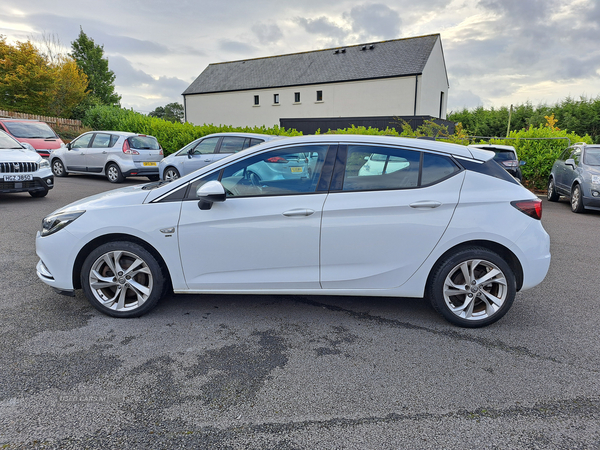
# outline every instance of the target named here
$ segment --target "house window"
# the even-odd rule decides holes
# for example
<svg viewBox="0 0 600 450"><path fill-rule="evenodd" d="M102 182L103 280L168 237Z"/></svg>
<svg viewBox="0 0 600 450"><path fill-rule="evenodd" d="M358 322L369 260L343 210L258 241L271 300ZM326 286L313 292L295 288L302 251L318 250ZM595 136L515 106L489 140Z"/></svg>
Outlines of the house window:
<svg viewBox="0 0 600 450"><path fill-rule="evenodd" d="M274 94L273 99L273 103L275 104L279 104L279 94Z"/></svg>
<svg viewBox="0 0 600 450"><path fill-rule="evenodd" d="M323 101L323 91L319 90L317 91L316 92L316 101L321 102L319 101Z"/></svg>
<svg viewBox="0 0 600 450"><path fill-rule="evenodd" d="M441 120L442 116L444 100L444 93L442 90L440 97L440 104L439 117Z"/></svg>
<svg viewBox="0 0 600 450"><path fill-rule="evenodd" d="M254 105L259 105L259 95L254 95Z"/></svg>
<svg viewBox="0 0 600 450"><path fill-rule="evenodd" d="M294 95L294 102L296 103L300 103L300 92L295 92Z"/></svg>

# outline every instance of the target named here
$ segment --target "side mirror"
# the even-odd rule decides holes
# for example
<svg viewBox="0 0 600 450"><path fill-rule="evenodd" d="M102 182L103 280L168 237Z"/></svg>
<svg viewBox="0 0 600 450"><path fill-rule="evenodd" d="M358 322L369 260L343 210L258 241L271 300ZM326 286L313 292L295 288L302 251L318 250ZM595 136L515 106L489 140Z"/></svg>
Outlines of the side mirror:
<svg viewBox="0 0 600 450"><path fill-rule="evenodd" d="M565 164L571 166L574 170L576 165L574 159L570 158L565 161Z"/></svg>
<svg viewBox="0 0 600 450"><path fill-rule="evenodd" d="M72 146L72 143L70 142L66 144L66 148L69 150L71 150Z"/></svg>
<svg viewBox="0 0 600 450"><path fill-rule="evenodd" d="M218 181L210 181L200 186L196 191L196 197L199 198L198 207L202 210L211 210L213 202L224 202L226 199L226 193L224 188L222 184Z"/></svg>
<svg viewBox="0 0 600 450"><path fill-rule="evenodd" d="M519 165L522 166L526 165L526 161L521 161L520 160Z"/></svg>
<svg viewBox="0 0 600 450"><path fill-rule="evenodd" d="M187 151L188 159L191 159L194 152L194 149L191 149Z"/></svg>

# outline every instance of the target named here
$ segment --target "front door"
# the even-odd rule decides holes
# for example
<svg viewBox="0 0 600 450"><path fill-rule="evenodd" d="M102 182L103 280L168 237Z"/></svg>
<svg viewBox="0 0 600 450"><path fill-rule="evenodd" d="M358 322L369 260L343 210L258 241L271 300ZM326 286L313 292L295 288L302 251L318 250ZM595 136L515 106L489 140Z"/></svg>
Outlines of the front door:
<svg viewBox="0 0 600 450"><path fill-rule="evenodd" d="M263 152L232 164L220 171L207 175L191 184L187 199L183 201L178 229L180 252L184 273L189 289L201 291L221 291L252 290L258 292L279 292L296 289L319 289L319 247L322 210L327 194L318 192L317 185L323 168L328 145L299 146ZM290 158L299 152L312 152L319 161L313 171L304 177L284 178L282 171L263 171L267 160L274 158ZM219 178L227 193L226 201L214 204L210 210L200 210L195 192L203 182ZM299 166L286 168L294 174Z"/></svg>

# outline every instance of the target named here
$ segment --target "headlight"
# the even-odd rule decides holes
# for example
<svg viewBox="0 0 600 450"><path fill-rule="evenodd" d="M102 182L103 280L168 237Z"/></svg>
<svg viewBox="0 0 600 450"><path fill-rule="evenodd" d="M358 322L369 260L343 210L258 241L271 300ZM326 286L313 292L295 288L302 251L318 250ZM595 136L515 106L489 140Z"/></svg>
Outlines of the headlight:
<svg viewBox="0 0 600 450"><path fill-rule="evenodd" d="M592 184L600 184L600 175L592 175Z"/></svg>
<svg viewBox="0 0 600 450"><path fill-rule="evenodd" d="M54 214L49 215L42 220L41 236L47 236L52 234L62 229L82 215L86 211L73 211L71 212L61 212Z"/></svg>
<svg viewBox="0 0 600 450"><path fill-rule="evenodd" d="M50 164L48 160L44 159L42 159L42 161L40 163L40 168L50 168Z"/></svg>

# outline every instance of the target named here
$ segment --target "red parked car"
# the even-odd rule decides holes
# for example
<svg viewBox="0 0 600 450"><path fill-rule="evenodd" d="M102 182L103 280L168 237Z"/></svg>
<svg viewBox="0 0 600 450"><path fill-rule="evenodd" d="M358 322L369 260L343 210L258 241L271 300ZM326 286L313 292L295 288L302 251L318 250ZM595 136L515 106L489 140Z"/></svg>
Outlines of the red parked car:
<svg viewBox="0 0 600 450"><path fill-rule="evenodd" d="M65 144L58 136L45 122L34 120L22 119L0 118L0 129L6 132L20 142L24 143L28 143L43 157L48 157L51 151L60 147Z"/></svg>

